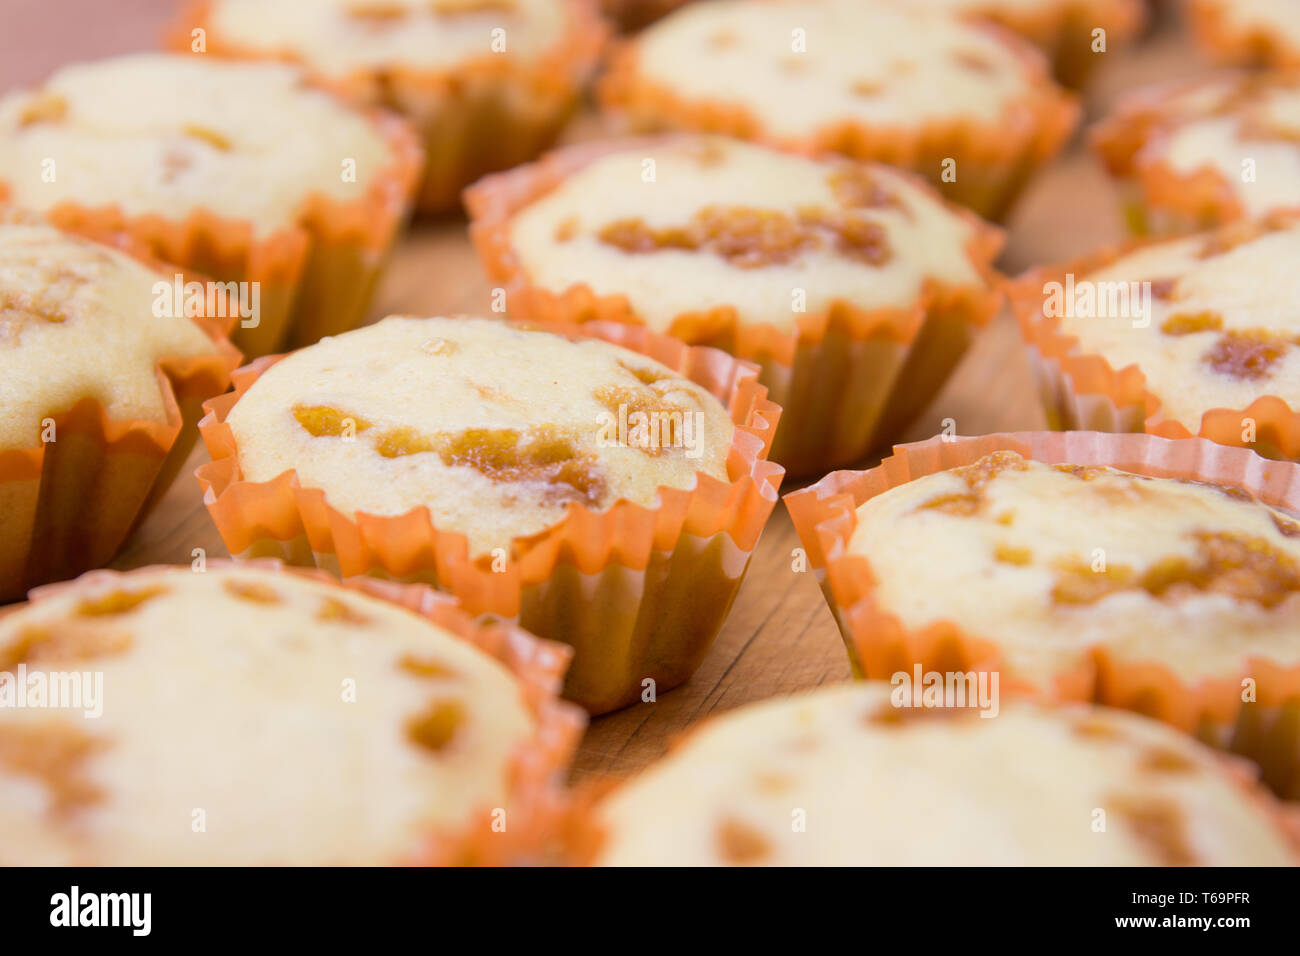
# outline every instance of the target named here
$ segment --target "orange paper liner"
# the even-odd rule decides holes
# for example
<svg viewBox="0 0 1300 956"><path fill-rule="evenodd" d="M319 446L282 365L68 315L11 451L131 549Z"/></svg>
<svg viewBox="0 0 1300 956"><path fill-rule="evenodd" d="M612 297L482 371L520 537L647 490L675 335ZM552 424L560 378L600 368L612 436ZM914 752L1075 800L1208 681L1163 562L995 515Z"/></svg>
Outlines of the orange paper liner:
<svg viewBox="0 0 1300 956"><path fill-rule="evenodd" d="M1147 22L1146 8L1143 0L1060 0L1053 4L1026 5L988 0L983 8L975 7L970 11L970 17L987 18L1029 41L1042 52L1053 66L1055 78L1067 88L1081 89L1104 53L1092 51L1093 30L1100 28L1106 31L1106 52L1135 38Z"/></svg>
<svg viewBox="0 0 1300 956"><path fill-rule="evenodd" d="M1077 337L1061 333L1059 318L1043 314L1043 287L1048 281L1064 282L1067 274L1082 277L1104 267L1132 251L1159 240L1141 240L1105 249L1067 264L1032 269L1008 284L1008 297L1037 372L1044 407L1051 427L1068 430L1089 429L1111 432L1146 432L1168 438L1204 437L1225 445L1247 447L1266 457L1300 461L1300 412L1278 396L1263 394L1243 409L1211 409L1203 413L1200 422L1186 422L1163 416L1161 398L1147 389L1144 372L1134 364L1117 371L1103 355L1082 352ZM1251 444L1243 440L1245 419L1254 420L1256 440ZM1280 222L1300 219L1299 212L1273 214Z"/></svg>
<svg viewBox="0 0 1300 956"><path fill-rule="evenodd" d="M1144 148L1171 135L1178 127L1179 115L1170 116L1169 100L1215 82L1203 80L1140 91L1122 101L1115 110L1089 130L1088 141L1093 150L1128 195L1125 220L1134 235L1171 235L1213 228L1247 215L1236 187L1221 171L1210 166L1201 166L1189 171L1179 171L1162 157L1147 155Z"/></svg>
<svg viewBox="0 0 1300 956"><path fill-rule="evenodd" d="M893 455L871 470L834 472L814 485L786 496L785 502L845 641L856 675L879 680L918 664L926 671L998 671L1005 691L1049 699L1084 701L1135 711L1165 721L1214 746L1249 757L1261 766L1265 781L1280 795L1300 799L1300 664L1285 665L1265 658L1243 658L1237 672L1193 680L1183 679L1159 661L1125 661L1099 646L1085 662L1058 672L1049 686L1037 685L1005 665L996 635L974 634L953 620L938 620L916 630L878 604L870 559L846 551L856 525L856 508L869 499L920 477L972 463L997 450L1010 450L1037 462L1109 466L1137 474L1195 480L1245 489L1270 506L1300 513L1300 468L1201 439L1171 440L1144 434L1115 435L1097 432L1022 432L930 440L896 447ZM1248 708L1241 699L1242 679L1255 678L1258 700Z"/></svg>
<svg viewBox="0 0 1300 956"><path fill-rule="evenodd" d="M1263 24L1236 24L1229 9L1236 0L1187 0L1186 13L1197 44L1213 58L1221 63L1252 66L1269 65L1300 65L1300 47L1289 45L1282 35Z"/></svg>
<svg viewBox="0 0 1300 956"><path fill-rule="evenodd" d="M672 322L667 333L688 343L721 348L760 367L760 378L782 410L782 423L770 455L793 475L813 475L858 460L902 430L934 396L975 335L995 315L1002 301L992 263L1005 240L1003 233L960 207L949 207L973 229L967 255L985 281L976 287L927 281L916 303L906 308L863 308L840 300L824 311L798 315L793 333L770 324L745 323L733 306L717 306L680 314ZM533 284L509 239L513 216L598 158L634 148L652 149L673 141L671 136L574 145L552 153L538 162L488 177L465 192L471 219L470 233L490 278L504 285L512 316L562 323L611 322L641 325L643 321L623 294L599 295L583 282L557 292Z"/></svg>
<svg viewBox="0 0 1300 956"><path fill-rule="evenodd" d="M425 162L416 193L416 208L429 214L458 210L461 190L482 175L530 160L552 145L579 104L584 85L596 67L609 31L590 0L569 0L570 20L566 34L551 48L525 63L513 56L489 52L448 69L428 69L402 64L381 68L359 68L342 75L320 74L295 50L260 50L243 46L213 27L213 0L193 2L164 33L164 46L183 53L192 50L192 29L204 29L208 54L249 59L274 59L297 63L312 75L313 81L357 105L390 109L408 118L423 144Z"/></svg>
<svg viewBox="0 0 1300 956"><path fill-rule="evenodd" d="M624 115L634 128L647 131L669 128L698 130L726 134L809 156L831 151L862 160L873 160L914 171L925 177L947 198L995 221L1005 214L1032 173L1060 151L1077 125L1080 110L1074 97L1052 84L1044 57L1027 42L988 22L978 26L997 35L1031 75L1033 93L1022 102L1008 105L994 123L965 118L900 126L868 125L851 119L831 124L802 139L781 136L765 128L760 118L744 104L688 98L641 75L636 39L624 41L613 53L610 68L597 87L604 108ZM943 182L942 173L947 159L957 160L956 182Z"/></svg>
<svg viewBox="0 0 1300 956"><path fill-rule="evenodd" d="M294 563L324 565L346 577L365 574L432 583L459 596L469 610L517 620L530 631L576 647L565 695L598 714L639 700L647 677L662 691L684 682L697 667L725 619L758 538L776 500L783 469L765 458L781 412L757 381L757 370L714 349L692 348L637 327L605 324L563 328L530 323L528 327L578 336L594 336L649 356L708 389L728 407L734 426L725 482L699 472L694 490L661 488L657 508L621 500L602 512L572 502L564 520L535 535L513 539L505 570L493 570L490 556L470 557L466 536L434 527L426 507L397 516L345 515L329 505L322 490L301 486L293 469L267 482L247 482L240 477L237 446L225 417L261 374L283 356L266 357L234 373L235 392L209 401L200 430L213 460L196 471L209 511L232 555L274 554Z"/></svg>
<svg viewBox="0 0 1300 956"><path fill-rule="evenodd" d="M226 390L242 356L227 339L233 318L193 317L218 348L214 355L164 357L158 364L158 384L164 403L165 421L112 418L99 398L86 396L69 408L46 410L41 417L54 421L54 441L29 447L0 449L0 540L0 603L20 600L32 586L73 576L109 562L146 508L153 494L174 475L191 448L202 402ZM103 237L111 244L163 275L175 274L175 267L157 261L125 235ZM11 217L29 218L23 211L0 209L0 222Z"/></svg>
<svg viewBox="0 0 1300 956"><path fill-rule="evenodd" d="M91 207L65 201L42 213L58 227L111 244L125 234L157 258L222 281L258 283L260 292L260 317L256 327L236 327L232 339L246 356L265 354L291 339L296 346L353 328L363 320L383 263L406 217L409 198L419 174L423 154L410 129L397 116L374 110L367 116L391 147L391 161L375 173L362 199L340 200L315 192L304 196L297 223L259 237L251 220L228 218L203 207L180 219L156 213L129 215L117 203ZM0 203L11 190L0 180Z"/></svg>
<svg viewBox="0 0 1300 956"><path fill-rule="evenodd" d="M494 832L492 807L477 809L460 831L431 833L394 864L436 866L459 865L498 865L552 862L565 813L564 779L587 721L580 709L561 701L557 695L572 652L566 646L541 639L505 621L474 619L454 598L423 585L401 584L364 577L341 582L324 571L288 567L274 559L262 559L245 564L268 575L293 574L358 592L403 607L460 638L505 666L516 680L522 700L537 724L532 738L512 754L507 776L509 793L504 803L509 815L506 830ZM76 580L39 588L32 593L30 601L37 602L73 589L79 590L162 570L156 565L127 572L104 570L90 572ZM209 568L218 568L232 563L217 560Z"/></svg>

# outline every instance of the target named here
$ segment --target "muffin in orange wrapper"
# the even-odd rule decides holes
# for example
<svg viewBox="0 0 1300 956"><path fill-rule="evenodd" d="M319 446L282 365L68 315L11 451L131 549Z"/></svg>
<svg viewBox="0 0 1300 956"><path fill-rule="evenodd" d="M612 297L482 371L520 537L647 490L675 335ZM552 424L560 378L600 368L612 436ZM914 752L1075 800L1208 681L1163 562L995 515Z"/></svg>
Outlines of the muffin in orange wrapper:
<svg viewBox="0 0 1300 956"><path fill-rule="evenodd" d="M579 709L557 699L569 650L499 621L477 622L450 597L421 586L362 579L342 584L324 572L286 570L276 561L251 564L146 568L126 573L100 571L34 591L31 600L0 619L0 666L27 688L43 677L50 689L46 707L0 707L0 822L6 834L0 860L7 865L437 865L534 863L551 860L564 815L563 779L586 720Z"/></svg>
<svg viewBox="0 0 1300 956"><path fill-rule="evenodd" d="M1052 63L1057 80L1067 87L1077 89L1083 86L1101 57L1115 48L1133 40L1145 25L1147 17L1144 0L918 0L918 4L947 10L971 19L982 18L990 20L1032 42ZM1099 49L1101 37L1093 35L1096 30L1104 31L1105 46Z"/></svg>
<svg viewBox="0 0 1300 956"><path fill-rule="evenodd" d="M1267 457L1300 460L1300 320L1292 307L1300 293L1300 211L1229 224L1214 232L1135 244L1090 255L1070 264L1033 269L1010 284L1011 302L1033 362L1049 423L1055 428L1147 432L1173 438L1197 435L1225 444L1249 447Z"/></svg>
<svg viewBox="0 0 1300 956"><path fill-rule="evenodd" d="M213 460L197 471L207 507L232 555L274 555L350 577L363 574L431 583L458 596L470 611L514 619L534 634L571 644L576 652L564 693L596 714L646 699L689 678L725 620L780 485L782 468L764 460L780 413L757 382L755 369L713 349L691 348L632 326L601 325L545 331L486 319L392 318L287 356L269 357L235 373L235 392L210 402L201 430Z"/></svg>
<svg viewBox="0 0 1300 956"><path fill-rule="evenodd" d="M1027 432L922 442L898 447L879 467L863 472L837 472L785 500L844 638L857 675L876 680L903 673L984 674L998 679L1001 691L1096 703L1145 713L1258 763L1269 786L1284 797L1300 797L1300 521L1300 467L1205 441L1088 432Z"/></svg>
<svg viewBox="0 0 1300 956"><path fill-rule="evenodd" d="M0 530L0 603L18 600L34 585L72 576L110 561L155 491L166 486L192 448L203 401L226 390L241 356L226 338L232 319L189 311L158 292L174 288L176 268L84 239L61 232L33 214L0 207Z"/></svg>
<svg viewBox="0 0 1300 956"><path fill-rule="evenodd" d="M606 866L1061 866L1293 866L1300 862L1300 815L1261 788L1242 761L1215 752L1157 722L1122 711L1078 705L1050 706L1002 700L995 711L963 706L918 706L883 682L836 685L744 706L700 723L663 758L583 809L574 848L584 862Z"/></svg>
<svg viewBox="0 0 1300 956"><path fill-rule="evenodd" d="M1188 17L1197 43L1219 62L1241 65L1300 65L1300 20L1292 0L1185 0Z"/></svg>
<svg viewBox="0 0 1300 956"><path fill-rule="evenodd" d="M552 144L580 102L583 88L596 66L608 32L590 0L311 0L202 0L187 7L168 32L165 43L176 51L193 51L202 37L202 52L228 57L282 59L298 63L317 81L359 106L389 108L407 117L423 139L426 161L416 204L425 213L457 210L461 189L484 174L532 159Z"/></svg>
<svg viewBox="0 0 1300 956"><path fill-rule="evenodd" d="M356 111L325 90L310 87L295 67L273 63L241 63L205 57L142 54L64 67L37 89L13 92L0 99L0 199L38 210L60 227L106 241L124 232L161 259L225 283L237 283L240 314L234 342L248 355L264 354L287 342L304 343L351 328L364 318L377 277L405 217L422 161L420 146L404 122L388 113Z"/></svg>
<svg viewBox="0 0 1300 956"><path fill-rule="evenodd" d="M1171 234L1209 228L1241 217L1257 218L1279 210L1300 209L1300 71L1230 76L1138 91L1120 102L1116 109L1089 132L1092 146L1126 193L1126 220L1133 233Z"/></svg>
<svg viewBox="0 0 1300 956"><path fill-rule="evenodd" d="M1076 99L1053 84L1044 58L1030 43L989 22L973 22L927 5L851 0L718 0L687 6L624 43L600 85L602 104L636 130L686 129L727 134L802 153L834 152L910 169L928 178L946 198L993 219L1004 215L1031 174L1063 148L1079 117Z"/></svg>
<svg viewBox="0 0 1300 956"><path fill-rule="evenodd" d="M887 167L835 157L812 159L713 135L675 134L661 137L586 144L564 148L529 166L488 177L466 192L473 238L490 277L504 287L506 308L515 317L564 322L604 320L643 325L693 344L716 346L761 367L760 379L784 412L770 455L793 474L817 474L858 460L896 434L932 400L976 333L996 312L1001 301L992 265L1003 234L959 207L947 205L918 177Z"/></svg>

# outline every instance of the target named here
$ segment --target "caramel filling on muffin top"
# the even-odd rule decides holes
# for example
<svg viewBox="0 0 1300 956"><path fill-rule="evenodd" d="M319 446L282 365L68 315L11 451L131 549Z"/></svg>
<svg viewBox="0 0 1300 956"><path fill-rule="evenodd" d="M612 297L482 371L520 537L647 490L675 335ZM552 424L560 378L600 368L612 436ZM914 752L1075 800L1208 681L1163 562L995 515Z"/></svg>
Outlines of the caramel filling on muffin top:
<svg viewBox="0 0 1300 956"><path fill-rule="evenodd" d="M1177 865L1222 863L1288 863L1288 844L1277 824L1209 751L1179 732L1133 714L1080 708L1051 710L1003 699L996 719L980 719L977 710L898 706L889 683L873 682L826 689L740 708L708 724L665 758L613 792L595 811L604 836L596 861L605 865L919 865L966 863L1002 865ZM1096 833L1088 824L1099 807L1106 812L1106 829Z"/></svg>
<svg viewBox="0 0 1300 956"><path fill-rule="evenodd" d="M345 514L399 515L426 506L437 528L466 534L473 555L509 547L513 538L536 533L562 520L571 504L602 510L623 499L648 507L655 505L660 487L694 488L698 471L725 482L733 428L727 409L708 391L645 356L596 340L573 341L546 332L522 330L491 320L396 317L295 353L266 371L231 410L227 420L235 438L243 478L263 482L293 468L303 486L324 489L327 502Z"/></svg>
<svg viewBox="0 0 1300 956"><path fill-rule="evenodd" d="M191 571L186 568L137 572L71 588L0 619L0 671L16 674L90 673L102 675L94 719L75 709L0 707L0 862L7 864L378 864L414 857L436 830L456 831L486 808L505 805L510 755L535 729L514 679L501 665L453 635L403 608L323 582L258 569ZM206 828L191 829L198 809Z"/></svg>
<svg viewBox="0 0 1300 956"><path fill-rule="evenodd" d="M1155 105L1145 142L1133 160L1140 169L1164 162L1178 175L1193 176L1208 170L1215 172L1246 215L1256 217L1278 208L1300 207L1300 78L1274 74L1231 78L1193 86Z"/></svg>
<svg viewBox="0 0 1300 956"><path fill-rule="evenodd" d="M42 211L69 202L92 208L116 204L129 216L156 214L177 220L202 209L230 219L247 220L255 233L266 233L297 223L308 195L317 194L343 201L362 198L392 157L382 133L365 117L324 92L306 85L299 69L276 63L223 60L208 56L140 54L62 68L37 90L12 92L0 99L0 178L15 203Z"/></svg>
<svg viewBox="0 0 1300 956"><path fill-rule="evenodd" d="M1082 664L1099 648L1123 660L1154 660L1188 678L1235 672L1247 659L1264 657L1290 664L1300 660L1300 522L1235 488L1132 474L1108 468L1042 464L1002 450L968 466L918 478L862 503L849 550L869 558L881 607L913 629L941 620L957 622L966 632L998 643L1009 669L1045 684L1057 673Z"/></svg>
<svg viewBox="0 0 1300 956"><path fill-rule="evenodd" d="M929 282L958 286L985 283L969 251L975 228L931 193L894 169L844 160L812 160L712 136L679 136L632 144L594 160L515 215L509 227L511 245L529 282L555 294L583 284L601 295L625 297L640 318L653 328L668 331L677 317L730 306L742 323L767 324L789 331L802 313L824 311L840 301L865 309L915 306Z"/></svg>
<svg viewBox="0 0 1300 956"><path fill-rule="evenodd" d="M1300 19L1296 18L1293 0L1216 0L1212 5L1231 31L1248 31L1262 33L1300 48Z"/></svg>
<svg viewBox="0 0 1300 956"><path fill-rule="evenodd" d="M686 226L653 229L640 219L618 220L603 227L598 234L601 241L630 253L646 253L669 249L711 252L737 268L748 269L788 263L829 240L838 253L875 265L882 265L890 258L884 230L879 224L837 216L817 209L802 209L794 219L779 212L739 207L707 207L694 215Z"/></svg>
<svg viewBox="0 0 1300 956"><path fill-rule="evenodd" d="M1146 388L1161 400L1160 416L1177 420L1196 432L1205 412L1215 408L1244 409L1262 395L1275 395L1300 408L1300 311L1293 306L1300 298L1300 218L1278 215L1257 221L1231 224L1212 234L1174 239L1139 248L1090 273L1075 278L1075 287L1097 289L1097 303L1107 299L1112 289L1128 291L1130 304L1143 301L1143 283L1151 282L1147 310L1131 305L1126 309L1059 309L1046 305L1048 312L1059 313L1060 330L1077 339L1080 352L1101 354L1116 371L1135 364L1146 378Z"/></svg>
<svg viewBox="0 0 1300 956"><path fill-rule="evenodd" d="M396 67L448 70L468 62L501 59L533 61L561 42L575 17L566 0L277 0L216 0L209 15L212 30L219 39L241 48L266 52L291 51L317 73L342 76L359 69L379 70Z"/></svg>
<svg viewBox="0 0 1300 956"><path fill-rule="evenodd" d="M111 418L166 422L167 411L157 375L160 360L216 353L217 347L190 317L155 314L155 283L171 281L116 250L65 234L36 220L0 217L0 450L39 446L46 419L67 411L86 397L101 402Z"/></svg>
<svg viewBox="0 0 1300 956"><path fill-rule="evenodd" d="M864 3L857 0L719 0L692 5L647 29L636 41L638 76L686 100L739 106L753 115L763 130L777 137L802 138L842 123L912 128L931 122L996 122L1014 104L1035 93L1035 85L1049 82L1021 58L1022 44L948 13L916 4Z"/></svg>

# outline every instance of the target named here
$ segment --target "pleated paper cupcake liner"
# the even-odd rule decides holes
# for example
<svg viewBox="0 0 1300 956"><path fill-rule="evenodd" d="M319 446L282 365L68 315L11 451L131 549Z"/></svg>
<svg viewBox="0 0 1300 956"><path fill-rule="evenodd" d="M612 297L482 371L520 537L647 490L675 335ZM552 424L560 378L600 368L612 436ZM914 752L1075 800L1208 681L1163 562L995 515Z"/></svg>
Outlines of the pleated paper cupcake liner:
<svg viewBox="0 0 1300 956"><path fill-rule="evenodd" d="M1044 410L1053 429L1145 432L1168 438L1203 437L1222 444L1249 448L1265 457L1300 461L1300 412L1279 396L1262 394L1242 409L1208 409L1199 421L1181 420L1166 416L1159 396L1148 390L1145 375L1136 364L1117 370L1103 355L1083 351L1076 337L1060 332L1060 318L1044 315L1043 292L1046 282L1065 282L1067 275L1084 276L1102 268L1147 243L1140 241L1097 252L1066 264L1032 269L1008 284L1008 296L1033 365ZM1299 212L1274 214L1283 219L1300 217Z"/></svg>
<svg viewBox="0 0 1300 956"><path fill-rule="evenodd" d="M101 399L87 394L68 408L42 410L52 424L51 439L29 447L0 449L0 583L0 603L20 600L31 587L67 578L108 563L161 490L174 478L193 446L204 401L225 391L241 356L227 339L234 318L194 317L217 348L211 355L163 357L156 372L165 410L164 421L111 417ZM126 235L104 236L106 242L165 275L175 267L158 262ZM12 210L0 212L0 219L28 214Z"/></svg>
<svg viewBox="0 0 1300 956"><path fill-rule="evenodd" d="M783 470L765 459L780 415L750 366L714 349L694 348L637 327L603 324L567 328L532 324L528 327L602 339L650 356L712 392L729 409L734 427L727 463L727 482L699 473L695 489L660 488L658 505L646 507L623 500L600 512L574 502L563 520L538 534L514 540L506 567L494 569L490 556L471 557L465 535L436 528L423 506L400 516L346 515L331 507L322 490L301 486L293 470L267 482L246 482L240 475L237 444L225 420L231 408L279 357L267 357L234 374L235 392L211 401L200 429L213 460L197 471L207 507L232 555L274 555L292 563L326 568L345 577L364 574L434 584L457 595L469 610L515 620L537 635L571 644L577 653L565 687L566 696L597 714L637 702L650 682L660 692L685 681L699 664L721 626L739 588L760 533L776 501Z"/></svg>
<svg viewBox="0 0 1300 956"><path fill-rule="evenodd" d="M980 28L996 34L1034 77L1033 93L1006 107L995 121L984 122L966 117L905 125L868 124L848 119L796 139L767 130L759 117L742 104L681 96L671 88L646 78L641 71L635 39L618 46L598 87L602 106L625 120L635 132L681 129L720 133L807 155L835 152L858 160L873 160L923 174L945 198L971 209L986 219L998 220L1006 214L1030 176L1063 148L1077 125L1080 109L1074 97L1052 84L1044 57L1027 42L992 23L980 23ZM957 178L946 182L943 173L951 160L956 160Z"/></svg>
<svg viewBox="0 0 1300 956"><path fill-rule="evenodd" d="M421 585L405 585L363 577L341 583L325 572L290 568L275 560L260 560L251 565L269 577L284 574L301 575L401 606L456 636L502 664L516 680L521 699L536 723L533 735L512 754L506 775L507 791L499 808L506 811L506 827L494 826L494 807L478 807L457 830L430 832L410 847L409 853L391 863L423 866L512 865L559 862L568 801L563 782L587 721L581 710L560 700L558 694L571 653L568 647L540 639L507 622L477 619L465 611L454 598ZM30 598L35 602L74 589L128 581L135 575L147 575L158 568L142 568L130 572L94 571L74 581L36 589ZM220 569L224 562L210 562L209 571Z"/></svg>
<svg viewBox="0 0 1300 956"><path fill-rule="evenodd" d="M421 149L406 124L392 115L376 111L369 116L390 147L390 163L375 174L363 198L343 201L317 193L305 197L297 222L263 235L251 220L228 218L210 209L198 209L179 219L155 213L129 216L117 203L92 207L65 201L43 213L55 226L110 244L125 235L153 255L188 272L198 272L218 282L247 282L258 287L259 313L253 320L241 319L233 334L234 343L247 356L262 355L286 344L302 345L353 328L364 319L377 278L408 214L408 203L422 163ZM4 202L9 188L0 180L0 202Z"/></svg>
<svg viewBox="0 0 1300 956"><path fill-rule="evenodd" d="M1135 711L1163 720L1215 747L1246 756L1258 764L1268 785L1285 798L1300 799L1300 664L1243 654L1238 667L1209 677L1185 678L1161 660L1129 660L1099 644L1076 664L1059 668L1050 681L1036 681L1007 667L997 634L973 634L960 621L938 620L913 629L878 603L870 559L846 551L856 525L856 508L869 499L921 477L975 462L997 450L1010 450L1037 462L1108 466L1138 474L1208 482L1244 489L1271 506L1300 514L1300 465L1266 460L1250 452L1201 439L1169 440L1149 435L1088 432L1024 432L928 441L899 446L880 466L864 472L835 471L816 484L784 498L845 642L857 676L882 680L899 671L998 671L1003 691L1030 694L1049 699L1083 701ZM1256 701L1243 702L1243 679L1255 681Z"/></svg>
<svg viewBox="0 0 1300 956"><path fill-rule="evenodd" d="M559 41L532 60L522 61L509 55L490 52L447 68L427 69L399 62L384 68L361 68L342 76L313 74L315 81L359 106L388 108L403 115L413 126L423 146L425 160L416 193L416 207L427 214L458 210L461 190L482 175L530 160L552 145L580 103L584 86L596 67L609 31L589 0L571 0L569 26ZM166 32L164 43L170 50L189 52L194 28L205 30L207 53L221 56L298 62L310 72L312 67L291 51L262 51L244 47L214 26L211 0L192 3Z"/></svg>
<svg viewBox="0 0 1300 956"><path fill-rule="evenodd" d="M926 284L915 303L905 308L863 308L839 301L824 311L798 314L793 330L744 321L734 306L714 306L676 316L666 333L687 343L717 347L757 365L770 398L782 407L782 424L770 453L793 476L814 475L856 461L898 434L932 400L980 328L987 325L1002 303L991 264L1002 244L1003 233L956 206L951 211L965 218L973 231L967 254L984 281L977 285ZM629 140L586 144L556 151L534 164L486 178L465 193L472 220L470 232L490 278L503 284L512 316L559 323L614 322L641 325L643 321L624 295L600 295L583 283L556 292L533 284L510 243L510 223L515 213L553 189L594 160L628 148Z"/></svg>

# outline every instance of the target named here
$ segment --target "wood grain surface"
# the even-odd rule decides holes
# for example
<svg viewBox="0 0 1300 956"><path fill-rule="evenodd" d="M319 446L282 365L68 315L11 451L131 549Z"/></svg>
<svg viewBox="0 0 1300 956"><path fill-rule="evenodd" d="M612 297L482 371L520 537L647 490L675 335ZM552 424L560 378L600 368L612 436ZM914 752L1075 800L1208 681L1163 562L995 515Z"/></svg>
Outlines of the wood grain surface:
<svg viewBox="0 0 1300 956"><path fill-rule="evenodd" d="M779 504L751 562L747 579L719 638L693 680L659 698L592 721L575 768L575 777L636 770L662 753L675 734L707 715L760 699L850 678L848 663L835 626L811 574L792 571L792 550L799 544L784 506ZM61 62L153 46L159 25L173 8L166 0L4 0L4 28L0 35L0 87L36 81ZM1031 265L1063 259L1122 238L1116 195L1095 161L1080 143L1036 178L1013 213L1001 269L1013 274ZM978 341L941 394L902 439L915 440L936 434L944 417L954 419L960 434L1044 427L1030 384L1029 370L1011 319L1004 314ZM402 241L374 304L373 319L390 313L447 314L486 312L491 290L468 243L462 219L417 224ZM124 569L157 563L189 563L194 548L203 548L209 557L227 553L204 510L192 471L207 458L201 447L125 547L113 566ZM1089 115L1096 116L1122 91L1145 83L1208 73L1176 23L1165 23L1135 49L1105 53L1086 97ZM590 115L578 121L568 138L586 138L602 132Z"/></svg>

